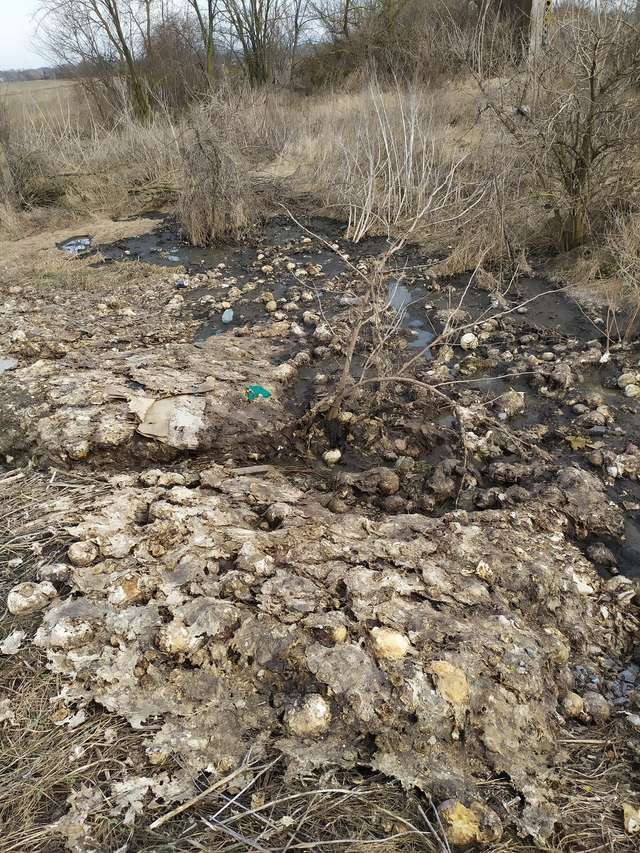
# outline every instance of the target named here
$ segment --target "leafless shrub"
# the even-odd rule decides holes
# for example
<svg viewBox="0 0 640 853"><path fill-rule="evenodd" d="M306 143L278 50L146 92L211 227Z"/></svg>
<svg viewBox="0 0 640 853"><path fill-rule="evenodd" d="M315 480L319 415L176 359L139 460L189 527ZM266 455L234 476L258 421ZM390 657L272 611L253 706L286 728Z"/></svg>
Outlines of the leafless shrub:
<svg viewBox="0 0 640 853"><path fill-rule="evenodd" d="M106 126L90 115L79 120L74 116L61 114L50 116L34 113L15 125L6 151L7 167L13 186L14 205L28 209L39 206L55 206L79 213L100 210L116 212L153 207L176 194L179 179L180 160L176 127L167 113L157 114L151 123L142 123L125 113L117 127Z"/></svg>
<svg viewBox="0 0 640 853"><path fill-rule="evenodd" d="M489 18L481 17L470 49L461 31L452 28L460 52L467 56L468 64L484 94L489 107L515 145L538 185L530 201L551 211L558 247L567 250L583 243L620 202L638 191L637 157L640 151L640 106L635 89L640 75L640 31L624 7L607 0L591 4L572 3L558 9L548 48L532 56L527 66L518 68L505 54L502 42L494 39ZM490 79L497 66L503 69L501 79Z"/></svg>
<svg viewBox="0 0 640 853"><path fill-rule="evenodd" d="M599 246L591 246L577 258L571 258L570 263L565 263L561 273L571 286L582 293L587 293L608 306L605 331L609 340L632 340L640 329L640 213L636 207L629 212L618 214L608 229L604 243Z"/></svg>
<svg viewBox="0 0 640 853"><path fill-rule="evenodd" d="M232 142L229 138L228 128L218 128L216 117L212 114L217 107L213 101L207 107L203 107L192 117L190 130L181 147L183 166L183 181L178 200L178 213L182 226L190 241L196 245L203 245L209 242L226 238L235 238L242 234L254 220L256 213L255 204L246 168L236 160L237 154L232 154Z"/></svg>
<svg viewBox="0 0 640 853"><path fill-rule="evenodd" d="M630 339L637 334L640 324L640 213L636 211L627 216L619 215L608 234L607 244L615 263L619 288L610 287L611 296L609 304L615 306L617 302L626 312L623 334L625 339Z"/></svg>

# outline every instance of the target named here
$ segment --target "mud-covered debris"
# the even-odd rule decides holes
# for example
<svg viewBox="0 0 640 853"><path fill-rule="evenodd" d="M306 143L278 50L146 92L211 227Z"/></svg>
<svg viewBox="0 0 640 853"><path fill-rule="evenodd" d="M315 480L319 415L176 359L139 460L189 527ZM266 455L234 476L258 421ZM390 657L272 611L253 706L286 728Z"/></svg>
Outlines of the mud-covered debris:
<svg viewBox="0 0 640 853"><path fill-rule="evenodd" d="M622 509L608 498L604 487L600 479L582 468L573 467L560 470L553 485L545 492L546 500L559 506L565 514L574 522L578 536L585 537L590 534L620 536L624 533L624 515Z"/></svg>
<svg viewBox="0 0 640 853"><path fill-rule="evenodd" d="M582 718L584 711L584 700L579 695L572 691L568 691L562 700L562 709L565 715L570 718L578 719Z"/></svg>
<svg viewBox="0 0 640 853"><path fill-rule="evenodd" d="M461 336L460 340L460 344L461 348L468 351L475 350L478 346L479 341L476 335L471 332L467 332Z"/></svg>
<svg viewBox="0 0 640 853"><path fill-rule="evenodd" d="M67 555L71 563L76 566L83 567L87 567L96 560L99 554L99 550L95 543L90 541L75 542L69 547Z"/></svg>
<svg viewBox="0 0 640 853"><path fill-rule="evenodd" d="M57 596L57 589L48 581L44 581L39 583L25 582L19 584L11 589L7 598L7 605L9 612L15 615L21 615L36 612L45 608L49 602Z"/></svg>
<svg viewBox="0 0 640 853"><path fill-rule="evenodd" d="M289 710L287 717L287 724L292 733L302 738L311 737L316 737L324 733L329 727L331 720L331 708L323 696L319 694L312 694L305 697L301 702Z"/></svg>
<svg viewBox="0 0 640 853"><path fill-rule="evenodd" d="M497 814L480 801L473 801L469 808L459 801L447 800L438 807L438 815L443 826L447 841L456 848L464 848L476 844L483 846L498 842L502 835L502 824Z"/></svg>
<svg viewBox="0 0 640 853"><path fill-rule="evenodd" d="M594 722L599 723L607 721L611 715L611 706L604 696L594 691L586 691L583 697L584 707L585 712Z"/></svg>
<svg viewBox="0 0 640 853"><path fill-rule="evenodd" d="M67 799L68 811L64 816L51 825L51 829L65 840L66 848L72 853L90 853L97 848L91 835L90 818L102 808L104 800L101 791L86 784L82 784L79 788L71 793Z"/></svg>
<svg viewBox="0 0 640 853"><path fill-rule="evenodd" d="M290 776L333 767L369 766L410 786L420 786L438 800L455 799L468 805L482 796L478 781L505 774L537 814L555 814L544 776L554 760L560 735L558 710L570 682L572 655L596 667L590 656L594 635L613 654L626 643L637 622L567 538L565 514L535 497L519 508L478 513L452 512L438 519L409 513L375 519L349 509L337 516L324 509L325 494L302 490L283 475L272 471L235 474L213 465L186 487L175 472L156 468L119 482L117 490L99 497L69 531L77 543L100 542L100 555L89 566L71 566L69 598L52 602L36 634L35 643L46 651L50 668L61 676L71 717L92 700L137 728L148 728L148 765L136 769L140 777L155 778L158 768L177 761L194 779L203 771L216 777L240 766L248 751L259 761L277 749L285 756ZM376 497L399 486L398 474L390 469L374 469L359 482ZM459 760L462 737L466 760Z"/></svg>
<svg viewBox="0 0 640 853"><path fill-rule="evenodd" d="M506 418L510 418L522 413L525 409L525 393L511 390L498 398L495 402L496 407L499 413Z"/></svg>
<svg viewBox="0 0 640 853"><path fill-rule="evenodd" d="M629 803L624 803L622 807L625 831L630 835L634 835L640 833L640 808Z"/></svg>
<svg viewBox="0 0 640 853"><path fill-rule="evenodd" d="M26 632L21 630L15 629L0 643L0 654L10 656L17 654L19 652L26 637Z"/></svg>
<svg viewBox="0 0 640 853"><path fill-rule="evenodd" d="M181 654L185 655L195 651L203 645L204 641L203 631L195 627L187 627L181 620L176 618L170 623L161 627L157 639L158 647L163 651L169 654Z"/></svg>
<svg viewBox="0 0 640 853"><path fill-rule="evenodd" d="M13 701L9 696L4 698L0 698L0 725L5 723L12 726L15 722L15 712L13 709Z"/></svg>
<svg viewBox="0 0 640 853"><path fill-rule="evenodd" d="M47 563L42 565L38 569L38 578L43 581L46 580L54 583L63 583L68 579L70 572L70 565L63 563Z"/></svg>
<svg viewBox="0 0 640 853"><path fill-rule="evenodd" d="M10 381L0 381L0 403L4 416L0 453L28 452L37 446L39 453L59 461L80 460L95 456L167 459L188 451L215 448L222 458L241 447L249 459L252 452L281 445L283 431L289 420L281 394L275 391L267 406L248 405L244 390L258 375L267 387L280 386L292 377L288 375L277 382L275 372L282 361L275 344L215 335L198 347L181 343L146 347L121 354L109 350L83 353L71 352L55 363L41 359L12 372Z"/></svg>
<svg viewBox="0 0 640 853"><path fill-rule="evenodd" d="M154 401L145 412L144 418L137 428L138 433L146 437L155 439L178 449L188 449L192 450L198 447L201 432L205 426L204 415L206 400L202 397L187 395L180 396Z"/></svg>

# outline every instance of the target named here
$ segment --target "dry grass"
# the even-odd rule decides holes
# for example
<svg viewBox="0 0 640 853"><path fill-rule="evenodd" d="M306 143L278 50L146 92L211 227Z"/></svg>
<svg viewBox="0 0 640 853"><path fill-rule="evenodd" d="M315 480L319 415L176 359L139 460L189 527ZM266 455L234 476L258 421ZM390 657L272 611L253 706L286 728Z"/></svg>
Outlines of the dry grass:
<svg viewBox="0 0 640 853"><path fill-rule="evenodd" d="M640 326L640 214L636 209L626 213L619 213L614 217L601 245L592 244L579 250L561 255L550 265L558 277L565 279L575 291L579 299L595 302L607 306L606 325L602 330L611 341L630 341L637 336Z"/></svg>
<svg viewBox="0 0 640 853"><path fill-rule="evenodd" d="M0 101L4 103L13 121L21 123L56 121L61 117L68 116L80 119L90 112L89 105L81 87L76 82L69 80L39 80L35 81L19 81L0 84Z"/></svg>
<svg viewBox="0 0 640 853"><path fill-rule="evenodd" d="M125 115L117 127L106 127L91 117L80 123L62 114L12 125L8 155L14 186L23 208L56 207L78 214L138 212L175 199L187 233L194 243L240 235L260 212L255 190L256 177L267 178L287 198L309 193L328 214L348 221L350 235L357 240L376 232L396 237L411 229L413 238L433 246L452 245L454 250L447 273L475 266L479 253L488 260L512 260L525 245L540 243L541 221L528 175L506 142L498 121L480 111L481 103L469 82L429 92L397 85L388 91L371 82L359 90L308 97L274 90L223 90L176 121L161 111L148 127ZM7 207L0 222L9 234L21 230Z"/></svg>
<svg viewBox="0 0 640 853"><path fill-rule="evenodd" d="M218 240L239 237L256 218L256 205L246 167L234 149L233 140L238 138L238 131L234 132L231 116L220 103L212 101L197 110L190 118L188 130L184 133L181 147L182 161L182 179L178 197L178 215L183 228L191 243L195 245L204 245Z"/></svg>

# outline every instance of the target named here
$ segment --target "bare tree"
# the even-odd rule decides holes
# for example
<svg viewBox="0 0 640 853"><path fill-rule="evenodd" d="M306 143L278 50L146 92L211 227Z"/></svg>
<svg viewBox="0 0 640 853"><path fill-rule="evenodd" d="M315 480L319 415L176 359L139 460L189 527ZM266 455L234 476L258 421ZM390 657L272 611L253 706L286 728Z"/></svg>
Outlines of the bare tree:
<svg viewBox="0 0 640 853"><path fill-rule="evenodd" d="M317 0L313 4L313 9L328 36L334 40L339 39L349 40L350 32L354 22L354 15L356 8L355 0Z"/></svg>
<svg viewBox="0 0 640 853"><path fill-rule="evenodd" d="M38 30L39 39L51 57L58 63L76 66L82 64L96 68L113 67L125 74L132 103L136 116L143 121L150 117L151 107L147 86L136 59L136 36L140 31L140 11L147 12L147 20L144 26L144 33L151 31L151 3L146 0L142 0L142 7L137 0L41 0L39 13Z"/></svg>
<svg viewBox="0 0 640 853"><path fill-rule="evenodd" d="M540 44L527 68L514 69L513 57L499 54L505 50L489 17L481 14L476 32L471 39L457 30L460 56L465 55L488 104L518 148L526 168L537 177L538 187L553 211L560 249L571 249L583 243L592 232L594 221L627 200L639 186L634 167L640 148L640 104L636 95L640 77L640 31L624 7L612 0L587 0L560 8L546 49Z"/></svg>
<svg viewBox="0 0 640 853"><path fill-rule="evenodd" d="M231 31L232 42L239 45L244 65L251 85L261 85L273 80L273 59L279 43L281 25L284 8L282 0L222 0L224 15Z"/></svg>
<svg viewBox="0 0 640 853"><path fill-rule="evenodd" d="M303 34L311 19L311 11L310 0L287 0L285 7L284 20L284 29L287 42L289 61L289 82L292 83L298 51Z"/></svg>
<svg viewBox="0 0 640 853"><path fill-rule="evenodd" d="M215 40L215 31L219 8L218 0L187 0L187 4L193 11L195 15L201 37L205 55L205 66L207 78L211 84L215 76L215 61L216 57Z"/></svg>

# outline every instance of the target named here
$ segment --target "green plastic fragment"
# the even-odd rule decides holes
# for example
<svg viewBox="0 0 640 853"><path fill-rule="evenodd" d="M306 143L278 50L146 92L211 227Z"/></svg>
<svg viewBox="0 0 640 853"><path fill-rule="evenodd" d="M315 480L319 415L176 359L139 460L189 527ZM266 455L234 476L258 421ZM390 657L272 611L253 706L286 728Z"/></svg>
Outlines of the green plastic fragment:
<svg viewBox="0 0 640 853"><path fill-rule="evenodd" d="M271 397L271 392L259 385L253 385L246 387L245 392L246 397L249 402L252 402L261 397L267 399Z"/></svg>

